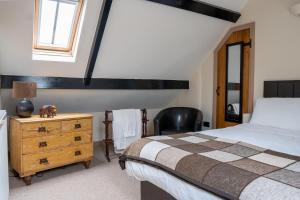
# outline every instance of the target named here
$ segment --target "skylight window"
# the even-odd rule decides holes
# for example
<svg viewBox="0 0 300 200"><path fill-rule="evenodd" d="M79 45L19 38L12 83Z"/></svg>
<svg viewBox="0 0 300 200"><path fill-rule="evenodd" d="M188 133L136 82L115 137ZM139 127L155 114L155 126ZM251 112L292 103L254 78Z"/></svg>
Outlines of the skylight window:
<svg viewBox="0 0 300 200"><path fill-rule="evenodd" d="M65 53L72 54L73 49L78 30L78 26L80 18L82 8L83 0L35 0L35 15L34 38L34 43L33 48L37 51L45 51L57 53Z"/></svg>

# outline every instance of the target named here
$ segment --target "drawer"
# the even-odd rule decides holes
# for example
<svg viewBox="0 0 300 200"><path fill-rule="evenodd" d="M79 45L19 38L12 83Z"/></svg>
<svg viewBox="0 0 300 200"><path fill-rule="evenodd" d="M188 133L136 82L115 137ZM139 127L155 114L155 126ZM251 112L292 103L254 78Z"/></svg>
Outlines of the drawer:
<svg viewBox="0 0 300 200"><path fill-rule="evenodd" d="M72 120L62 121L62 131L66 132L70 131L74 131L91 130L92 128L92 120L91 118L88 118L84 119Z"/></svg>
<svg viewBox="0 0 300 200"><path fill-rule="evenodd" d="M60 147L66 146L68 145L68 141L64 140L64 139L62 136L58 135L51 135L49 136L37 137L31 138L27 138L23 139L22 149L22 153L25 154L33 153L50 150L56 149Z"/></svg>
<svg viewBox="0 0 300 200"><path fill-rule="evenodd" d="M41 123L30 123L22 124L22 130L23 138L26 137L30 137L43 136L53 134L59 134L61 129L61 122L45 122Z"/></svg>
<svg viewBox="0 0 300 200"><path fill-rule="evenodd" d="M74 146L72 147L68 147L63 150L65 155L66 156L67 156L68 161L71 162L81 161L83 160L90 159L93 155L93 146L91 142L90 144L86 144Z"/></svg>
<svg viewBox="0 0 300 200"><path fill-rule="evenodd" d="M88 130L89 131L77 131L69 133L64 133L62 137L63 137L63 140L65 140L68 146L69 145L76 145L81 144L92 143L92 131Z"/></svg>
<svg viewBox="0 0 300 200"><path fill-rule="evenodd" d="M55 150L57 151L53 151L44 153L39 153L27 155L24 155L22 158L22 162L23 172L26 173L33 171L35 172L54 167L60 165L63 161L64 158L66 158L62 151L63 150Z"/></svg>

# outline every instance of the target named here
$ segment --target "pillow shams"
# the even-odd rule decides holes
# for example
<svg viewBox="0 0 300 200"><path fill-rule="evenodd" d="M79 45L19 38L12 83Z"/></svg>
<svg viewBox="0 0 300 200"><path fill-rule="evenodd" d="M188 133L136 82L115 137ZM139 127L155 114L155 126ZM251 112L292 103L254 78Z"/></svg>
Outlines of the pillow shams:
<svg viewBox="0 0 300 200"><path fill-rule="evenodd" d="M292 130L300 130L300 98L262 98L257 100L253 114L249 124L256 124L274 127Z"/></svg>

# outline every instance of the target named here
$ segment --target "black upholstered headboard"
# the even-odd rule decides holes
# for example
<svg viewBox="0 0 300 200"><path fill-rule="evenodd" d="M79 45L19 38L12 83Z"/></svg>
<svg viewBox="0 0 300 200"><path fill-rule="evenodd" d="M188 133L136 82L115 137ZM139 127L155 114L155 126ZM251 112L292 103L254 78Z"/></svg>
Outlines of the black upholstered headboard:
<svg viewBox="0 0 300 200"><path fill-rule="evenodd" d="M298 80L294 81L265 81L264 84L264 97L269 98L275 97L288 98L300 98L300 81Z"/></svg>

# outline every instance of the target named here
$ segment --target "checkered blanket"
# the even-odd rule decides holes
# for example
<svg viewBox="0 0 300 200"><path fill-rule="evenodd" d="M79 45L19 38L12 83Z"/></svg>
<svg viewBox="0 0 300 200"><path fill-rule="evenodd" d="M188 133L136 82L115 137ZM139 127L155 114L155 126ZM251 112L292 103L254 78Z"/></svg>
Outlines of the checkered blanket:
<svg viewBox="0 0 300 200"><path fill-rule="evenodd" d="M198 133L187 133L167 136L155 136L142 139L132 144L124 153L120 158L120 167L125 170L125 161L133 161L143 163L163 170L170 174L195 186L210 192L226 199L259 200L300 200L300 157L285 154L265 149L242 142L208 136Z"/></svg>

